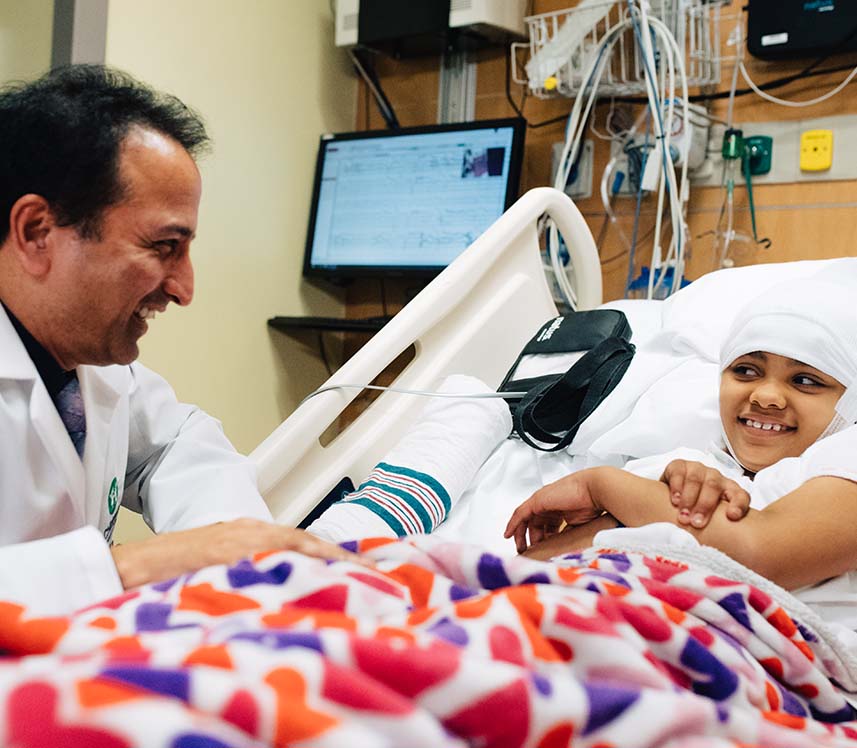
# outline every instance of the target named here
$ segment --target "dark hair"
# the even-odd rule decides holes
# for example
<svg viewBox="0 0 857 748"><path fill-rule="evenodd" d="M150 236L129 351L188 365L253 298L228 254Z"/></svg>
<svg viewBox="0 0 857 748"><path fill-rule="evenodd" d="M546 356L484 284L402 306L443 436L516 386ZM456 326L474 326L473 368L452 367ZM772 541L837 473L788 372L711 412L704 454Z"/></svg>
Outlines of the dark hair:
<svg viewBox="0 0 857 748"><path fill-rule="evenodd" d="M60 225L74 226L83 237L98 236L103 210L123 199L124 189L119 174L119 154L121 145L129 130L138 126L156 131L175 139L194 158L208 146L209 139L201 118L174 96L158 92L120 71L97 65L73 65L54 70L34 82L13 84L0 90L0 244L8 237L10 209L22 195L30 193L41 195L49 202Z"/></svg>

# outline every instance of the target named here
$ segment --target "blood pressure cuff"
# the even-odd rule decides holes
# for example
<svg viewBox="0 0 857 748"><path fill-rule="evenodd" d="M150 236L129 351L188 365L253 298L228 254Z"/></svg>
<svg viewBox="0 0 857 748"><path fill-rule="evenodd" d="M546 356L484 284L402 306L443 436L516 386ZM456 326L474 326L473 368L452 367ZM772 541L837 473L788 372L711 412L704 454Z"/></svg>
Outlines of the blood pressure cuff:
<svg viewBox="0 0 857 748"><path fill-rule="evenodd" d="M527 444L541 451L557 451L568 446L585 420L618 384L630 364L635 348L630 342L631 328L624 313L605 309L577 312L554 318L543 325L525 347L499 387L499 392L526 392L520 399L508 401L512 411L514 432ZM542 368L550 368L550 359L568 360L568 354L579 354L568 370L521 377L527 368L526 364L535 357L541 360Z"/></svg>

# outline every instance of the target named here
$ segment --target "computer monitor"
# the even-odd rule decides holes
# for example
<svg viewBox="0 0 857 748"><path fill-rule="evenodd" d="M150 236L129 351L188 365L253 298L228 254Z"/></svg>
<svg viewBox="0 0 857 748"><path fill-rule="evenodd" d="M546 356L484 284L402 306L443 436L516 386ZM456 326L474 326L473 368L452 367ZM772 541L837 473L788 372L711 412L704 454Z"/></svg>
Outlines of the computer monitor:
<svg viewBox="0 0 857 748"><path fill-rule="evenodd" d="M305 253L304 274L334 281L363 276L400 276L429 277L440 272L503 213L517 197L526 122L520 119L501 119L380 131L370 131L323 135L320 141Z"/></svg>

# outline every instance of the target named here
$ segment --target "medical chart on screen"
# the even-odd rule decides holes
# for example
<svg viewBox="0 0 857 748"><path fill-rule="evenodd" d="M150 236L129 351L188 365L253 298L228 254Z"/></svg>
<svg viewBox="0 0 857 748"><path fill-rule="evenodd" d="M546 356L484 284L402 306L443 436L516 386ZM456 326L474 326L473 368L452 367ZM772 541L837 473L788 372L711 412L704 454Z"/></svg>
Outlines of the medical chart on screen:
<svg viewBox="0 0 857 748"><path fill-rule="evenodd" d="M406 135L390 138L372 138L331 142L327 147L321 181L312 256L315 265L408 266L446 266L504 212L513 128L495 128L473 131Z"/></svg>

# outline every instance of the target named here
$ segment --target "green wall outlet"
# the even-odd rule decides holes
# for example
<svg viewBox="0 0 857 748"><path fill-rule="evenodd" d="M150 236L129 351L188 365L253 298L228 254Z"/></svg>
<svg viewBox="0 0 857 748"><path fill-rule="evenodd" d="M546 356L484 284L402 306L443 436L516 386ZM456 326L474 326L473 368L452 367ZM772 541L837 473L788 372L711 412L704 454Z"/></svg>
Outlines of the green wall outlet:
<svg viewBox="0 0 857 748"><path fill-rule="evenodd" d="M773 137L759 135L745 137L744 142L745 149L743 158L749 161L749 170L751 175L755 176L767 174L771 171L772 161Z"/></svg>

